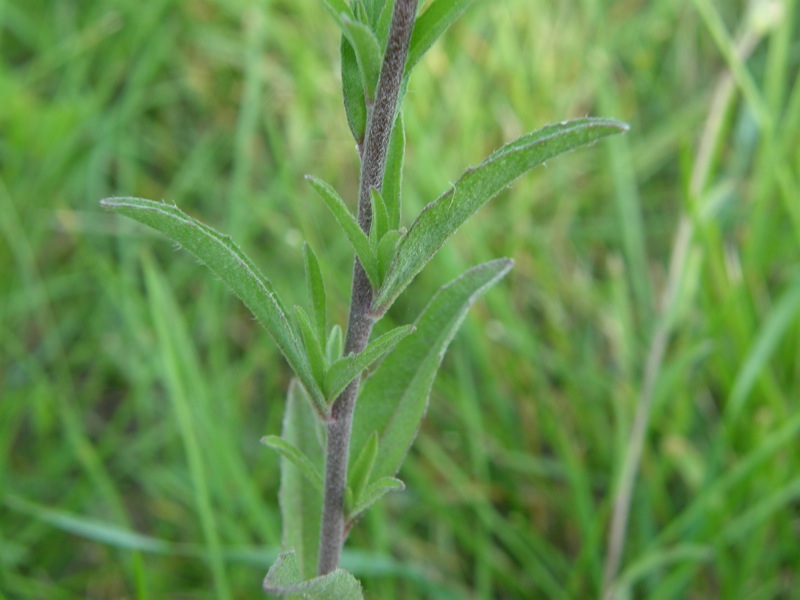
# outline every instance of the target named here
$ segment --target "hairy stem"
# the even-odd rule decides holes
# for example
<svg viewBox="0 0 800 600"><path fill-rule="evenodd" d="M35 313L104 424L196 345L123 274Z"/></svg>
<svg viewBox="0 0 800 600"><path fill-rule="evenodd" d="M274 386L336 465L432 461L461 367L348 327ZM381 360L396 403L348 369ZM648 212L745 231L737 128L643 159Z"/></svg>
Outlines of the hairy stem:
<svg viewBox="0 0 800 600"><path fill-rule="evenodd" d="M385 169L387 148L395 117L411 35L415 19L418 0L396 0L386 49L373 105L369 108L370 116L362 152L358 210L359 225L368 234L372 221L370 189L381 188ZM346 483L352 420L360 383L360 377L349 384L333 404L330 419L327 424L327 441L324 494L318 565L319 575L331 572L338 567L345 536L344 494ZM375 319L371 309L373 291L363 268L355 258L349 319L344 351L346 355L360 353L367 345Z"/></svg>

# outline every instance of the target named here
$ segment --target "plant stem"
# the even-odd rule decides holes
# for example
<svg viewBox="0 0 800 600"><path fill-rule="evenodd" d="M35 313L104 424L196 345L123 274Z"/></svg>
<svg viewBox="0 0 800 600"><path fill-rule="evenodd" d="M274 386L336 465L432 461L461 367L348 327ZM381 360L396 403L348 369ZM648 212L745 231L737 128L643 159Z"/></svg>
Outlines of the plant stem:
<svg viewBox="0 0 800 600"><path fill-rule="evenodd" d="M374 102L368 109L370 116L362 152L358 210L358 223L367 234L372 222L370 190L382 187L388 143L394 122L418 0L396 0ZM318 564L318 572L321 576L338 568L345 535L344 492L346 488L350 438L353 416L361 378L357 377L335 400L327 426L327 439L325 481ZM350 312L344 351L346 355L359 353L366 347L376 318L371 311L373 291L363 268L356 257L354 266Z"/></svg>

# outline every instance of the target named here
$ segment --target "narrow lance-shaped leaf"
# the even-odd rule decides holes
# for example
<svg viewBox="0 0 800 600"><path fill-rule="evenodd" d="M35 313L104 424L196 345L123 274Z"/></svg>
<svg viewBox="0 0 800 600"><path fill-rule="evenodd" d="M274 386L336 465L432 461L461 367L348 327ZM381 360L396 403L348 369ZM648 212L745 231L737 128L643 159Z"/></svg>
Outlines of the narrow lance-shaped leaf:
<svg viewBox="0 0 800 600"><path fill-rule="evenodd" d="M374 31L376 27L381 13L387 0L362 0L371 26Z"/></svg>
<svg viewBox="0 0 800 600"><path fill-rule="evenodd" d="M316 575L320 529L318 516L322 507L322 495L315 480L320 479L324 468L323 448L317 434L318 420L310 409L302 387L293 378L289 385L282 429L282 440L299 454L297 462L285 455L281 456L280 467L281 472L279 496L283 534L282 545L284 550L295 549L298 571L304 580Z"/></svg>
<svg viewBox="0 0 800 600"><path fill-rule="evenodd" d="M307 175L306 178L319 194L348 238L372 285L378 286L377 263L369 239L359 225L356 219L334 188L320 179Z"/></svg>
<svg viewBox="0 0 800 600"><path fill-rule="evenodd" d="M362 494L355 499L355 505L347 518L350 524L354 521L370 507L388 493L392 491L403 491L406 485L400 480L396 478L387 476L379 479L373 482L364 490Z"/></svg>
<svg viewBox="0 0 800 600"><path fill-rule="evenodd" d="M389 215L389 229L398 229L400 223L401 201L402 182L405 146L405 133L402 113L398 111L388 147L386 164L381 192Z"/></svg>
<svg viewBox="0 0 800 600"><path fill-rule="evenodd" d="M372 480L394 476L398 471L409 448L415 437L427 408L428 399L435 376L447 348L473 302L510 270L513 260L499 259L473 268L438 291L416 322L416 332L402 341L365 382L355 409L351 443L351 457L358 457L374 431L380 436L378 456L373 467Z"/></svg>
<svg viewBox="0 0 800 600"><path fill-rule="evenodd" d="M367 25L343 17L342 22L343 30L354 51L365 92L367 103L371 103L374 97L381 66L382 52L379 46L378 41L371 29Z"/></svg>
<svg viewBox="0 0 800 600"><path fill-rule="evenodd" d="M295 311L306 351L306 354L311 370L316 382L321 386L323 385L327 366L321 343L318 339L315 331L310 319L305 311L299 306L295 306Z"/></svg>
<svg viewBox="0 0 800 600"><path fill-rule="evenodd" d="M323 479L320 471L309 457L308 457L298 448L277 435L263 436L260 442L272 449L280 455L282 459L287 459L303 474L307 481L313 485L321 495L323 492Z"/></svg>
<svg viewBox="0 0 800 600"><path fill-rule="evenodd" d="M269 571L263 583L263 589L268 593L283 596L287 596L317 600L363 600L361 585L352 574L340 568L326 575L306 579L302 577L295 554L291 551L280 555Z"/></svg>
<svg viewBox="0 0 800 600"><path fill-rule="evenodd" d="M318 339L321 343L325 343L327 332L327 301L325 287L319 262L313 250L309 244L304 243L303 247L304 261L307 289L310 304L312 308L313 319L316 333Z"/></svg>
<svg viewBox="0 0 800 600"><path fill-rule="evenodd" d="M607 136L627 131L627 125L613 120L585 118L551 125L521 137L496 151L476 167L468 169L456 183L436 200L425 207L402 240L393 263L373 303L373 309L376 314L383 314L395 299L424 267L448 238L479 209L522 174L557 155Z"/></svg>
<svg viewBox="0 0 800 600"><path fill-rule="evenodd" d="M377 253L378 280L382 283L385 279L396 253L396 251L402 238L406 233L405 229L396 229L386 233L381 240L378 246Z"/></svg>
<svg viewBox="0 0 800 600"><path fill-rule="evenodd" d="M396 328L380 336L373 341L360 353L343 357L329 367L325 380L325 387L326 395L329 400L335 399L345 388L352 381L381 357L392 350L402 339L415 331L414 325L404 325Z"/></svg>
<svg viewBox="0 0 800 600"><path fill-rule="evenodd" d="M332 364L342 357L343 349L343 336L341 328L337 323L331 329L326 345L326 353L329 364Z"/></svg>
<svg viewBox="0 0 800 600"><path fill-rule="evenodd" d="M348 125L360 150L364 141L367 123L367 116L366 99L362 80L355 51L344 33L341 38L340 48L341 62L342 89L344 106Z"/></svg>
<svg viewBox="0 0 800 600"><path fill-rule="evenodd" d="M375 31L382 49L385 48L387 42L395 0L387 0L384 3L375 28Z"/></svg>
<svg viewBox="0 0 800 600"><path fill-rule="evenodd" d="M369 236L374 255L377 256L377 251L379 243L388 230L389 217L386 205L380 191L375 188L371 188L370 191L373 218Z"/></svg>
<svg viewBox="0 0 800 600"><path fill-rule="evenodd" d="M344 0L320 0L327 13L333 18L340 27L342 26L342 22L341 17L343 14L348 17L352 18L353 14L348 3Z"/></svg>
<svg viewBox="0 0 800 600"><path fill-rule="evenodd" d="M355 502L358 503L371 477L373 467L378 454L379 446L379 440L377 432L373 432L368 441L364 446L355 461L353 466L348 475L348 486L352 491Z"/></svg>
<svg viewBox="0 0 800 600"><path fill-rule="evenodd" d="M324 415L326 410L322 392L313 376L307 359L288 321L285 309L270 281L262 275L249 258L235 245L231 239L185 214L176 207L165 203L135 198L109 198L101 201L102 205L141 222L163 233L186 249L199 259L231 288L272 336L292 369L309 392L318 410Z"/></svg>

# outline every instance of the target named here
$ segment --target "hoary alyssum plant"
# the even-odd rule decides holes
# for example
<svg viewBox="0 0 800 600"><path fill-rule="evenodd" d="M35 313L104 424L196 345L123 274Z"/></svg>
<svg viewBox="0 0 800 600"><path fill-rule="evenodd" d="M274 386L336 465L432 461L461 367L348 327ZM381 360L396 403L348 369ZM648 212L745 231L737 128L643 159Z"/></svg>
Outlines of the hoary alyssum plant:
<svg viewBox="0 0 800 600"><path fill-rule="evenodd" d="M445 351L472 303L511 269L511 259L500 259L476 266L441 288L414 322L373 338L373 327L451 235L480 208L522 174L561 153L627 129L623 123L605 119L583 118L550 125L508 143L462 174L460 178L420 212L407 228L400 222L405 141L401 104L412 71L432 44L466 8L472 0L434 0L418 16L418 0L320 0L341 31L341 69L345 114L361 160L356 215L332 186L313 176L306 177L355 251L349 316L344 335L339 324L328 324L324 278L315 251L307 244L302 247L309 306L287 307L270 281L231 239L191 217L172 204L119 196L102 200L102 205L162 232L198 258L240 298L275 341L295 375L288 390L282 436L268 436L262 441L281 455L280 501L283 523L283 552L269 570L263 585L268 594L340 599L361 598L360 582L339 567L342 547L351 528L368 508L388 492L404 489L397 475L425 413L431 387Z"/></svg>

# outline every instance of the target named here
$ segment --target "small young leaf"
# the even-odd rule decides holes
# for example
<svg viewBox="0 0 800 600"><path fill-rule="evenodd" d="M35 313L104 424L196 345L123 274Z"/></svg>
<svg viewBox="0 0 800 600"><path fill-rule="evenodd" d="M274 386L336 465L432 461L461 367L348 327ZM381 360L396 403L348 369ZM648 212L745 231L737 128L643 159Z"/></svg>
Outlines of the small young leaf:
<svg viewBox="0 0 800 600"><path fill-rule="evenodd" d="M303 246L304 261L307 289L310 303L312 308L313 318L317 339L321 342L326 341L327 323L327 303L325 287L320 266L317 258L312 248L305 242Z"/></svg>
<svg viewBox="0 0 800 600"><path fill-rule="evenodd" d="M353 493L353 504L359 504L366 486L370 479L373 467L378 454L379 446L379 440L377 430L369 439L356 459L352 469L349 474L349 480L348 484Z"/></svg>
<svg viewBox="0 0 800 600"><path fill-rule="evenodd" d="M331 329L326 345L326 353L328 360L328 364L333 364L341 358L343 353L343 337L341 327L336 323Z"/></svg>
<svg viewBox="0 0 800 600"><path fill-rule="evenodd" d="M367 116L366 97L355 51L344 33L341 38L340 49L342 86L343 98L348 125L360 150L365 138L367 122Z"/></svg>
<svg viewBox="0 0 800 600"><path fill-rule="evenodd" d="M389 0L384 3L375 28L375 32L381 48L385 48L387 43L389 28L390 30L391 21L395 0Z"/></svg>
<svg viewBox="0 0 800 600"><path fill-rule="evenodd" d="M409 53L405 69L407 75L409 74L425 53L450 25L463 13L473 0L435 0L416 20L410 44Z"/></svg>
<svg viewBox="0 0 800 600"><path fill-rule="evenodd" d="M357 221L337 192L328 184L320 179L307 175L307 179L323 199L336 220L348 238L372 285L378 286L377 269L377 262L372 250L367 234L361 229Z"/></svg>
<svg viewBox="0 0 800 600"><path fill-rule="evenodd" d="M263 588L266 593L282 596L290 595L311 600L364 600L361 585L350 573L340 568L326 575L305 579L299 566L294 552L290 551L280 555L274 564L270 568L263 582Z"/></svg>
<svg viewBox="0 0 800 600"><path fill-rule="evenodd" d="M394 258L398 247L403 237L406 233L405 229L398 230L396 229L386 233L380 242L377 250L378 276L380 281L383 282Z"/></svg>
<svg viewBox="0 0 800 600"><path fill-rule="evenodd" d="M386 0L363 0L363 2L371 28L375 30L381 13L386 3Z"/></svg>
<svg viewBox="0 0 800 600"><path fill-rule="evenodd" d="M336 22L342 28L342 20L341 18L343 14L348 17L352 18L353 14L352 11L345 0L320 0L322 3L326 11Z"/></svg>
<svg viewBox="0 0 800 600"><path fill-rule="evenodd" d="M363 87L366 93L366 100L369 105L373 101L381 67L382 52L377 39L371 29L364 24L346 17L342 18L343 32L354 51L362 80Z"/></svg>
<svg viewBox="0 0 800 600"><path fill-rule="evenodd" d="M405 145L405 134L402 113L398 111L388 147L386 164L381 192L386 205L389 218L388 229L398 229L400 224L401 200L401 195Z"/></svg>
<svg viewBox="0 0 800 600"><path fill-rule="evenodd" d="M321 343L317 337L315 330L305 310L299 306L295 306L295 311L300 328L307 356L313 376L320 385L324 384L325 375L327 368L325 355L323 353Z"/></svg>
<svg viewBox="0 0 800 600"><path fill-rule="evenodd" d="M305 390L292 378L289 387L283 422L281 440L296 449L311 465L303 468L286 456L281 456L280 467L281 471L279 497L283 534L282 545L285 551L294 548L299 572L304 580L316 575L320 530L320 521L312 515L320 515L322 508L322 495L315 480L321 481L324 468L323 448L317 430L319 422L312 410Z"/></svg>
<svg viewBox="0 0 800 600"><path fill-rule="evenodd" d="M101 201L101 205L139 221L165 234L199 259L231 288L272 336L292 369L309 392L320 414L324 414L327 409L322 398L322 392L315 380L308 361L287 319L286 310L270 282L231 239L185 214L176 207L164 203L135 198L108 198Z"/></svg>
<svg viewBox="0 0 800 600"><path fill-rule="evenodd" d="M356 496L355 505L353 509L347 518L349 522L354 521L370 507L387 493L393 491L403 491L406 485L400 480L396 478L387 476L379 479L373 482L366 488L361 496Z"/></svg>
<svg viewBox="0 0 800 600"><path fill-rule="evenodd" d="M521 137L496 151L476 167L468 169L456 183L436 200L425 207L402 240L393 263L373 303L373 312L382 314L430 260L447 239L480 208L522 174L553 157L606 136L627 131L627 125L607 119L585 118L551 125Z"/></svg>
<svg viewBox="0 0 800 600"><path fill-rule="evenodd" d="M390 351L404 338L415 331L414 326L406 325L396 328L380 336L369 344L363 351L355 355L351 355L341 358L330 366L325 378L325 387L328 399L333 400L343 391L345 387L382 356Z"/></svg>
<svg viewBox="0 0 800 600"><path fill-rule="evenodd" d="M373 187L370 192L373 214L373 218L369 236L371 245L373 250L373 254L377 256L377 251L379 243L388 230L388 222L389 218L386 205L380 191Z"/></svg>
<svg viewBox="0 0 800 600"><path fill-rule="evenodd" d="M417 320L415 334L404 339L364 383L355 410L351 442L351 457L359 455L374 431L378 431L380 437L378 457L373 468L372 478L391 477L397 473L410 446L416 435L427 408L428 399L435 376L446 350L472 303L510 270L513 260L501 259L486 263L472 269L439 290Z"/></svg>
<svg viewBox="0 0 800 600"><path fill-rule="evenodd" d="M299 449L289 442L278 436L272 435L262 437L260 442L274 450L283 458L288 459L318 491L321 495L323 491L323 479L321 473L310 459Z"/></svg>

